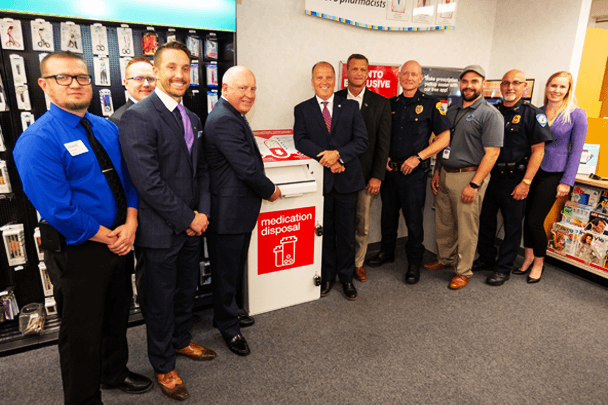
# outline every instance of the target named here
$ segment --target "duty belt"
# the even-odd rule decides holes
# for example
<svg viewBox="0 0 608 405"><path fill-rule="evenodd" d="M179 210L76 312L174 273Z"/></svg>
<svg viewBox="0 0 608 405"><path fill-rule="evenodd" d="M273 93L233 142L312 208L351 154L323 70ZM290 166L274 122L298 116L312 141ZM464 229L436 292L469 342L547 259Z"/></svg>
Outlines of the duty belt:
<svg viewBox="0 0 608 405"><path fill-rule="evenodd" d="M525 174L527 165L523 163L496 163L491 172L492 176L498 176L498 178L502 178L506 179L510 178L514 178Z"/></svg>

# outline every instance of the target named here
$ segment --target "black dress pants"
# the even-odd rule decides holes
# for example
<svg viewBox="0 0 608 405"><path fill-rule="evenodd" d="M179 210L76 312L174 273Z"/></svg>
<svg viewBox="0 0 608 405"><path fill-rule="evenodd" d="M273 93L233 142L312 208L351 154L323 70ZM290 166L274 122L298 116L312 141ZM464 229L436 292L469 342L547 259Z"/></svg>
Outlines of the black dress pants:
<svg viewBox="0 0 608 405"><path fill-rule="evenodd" d="M200 267L200 237L189 237L184 233L173 238L170 248L151 248L137 247L137 273L139 297L147 329L148 358L156 373L165 374L175 369L176 355L175 349L181 349L189 345L191 340L192 312Z"/></svg>
<svg viewBox="0 0 608 405"><path fill-rule="evenodd" d="M237 234L219 234L212 231L207 231L208 243L212 273L212 282L214 315L213 322L220 332L224 339L230 339L240 333L238 314L239 309L242 308L242 291L243 275L251 238L251 233Z"/></svg>
<svg viewBox="0 0 608 405"><path fill-rule="evenodd" d="M526 214L524 222L524 246L528 248L532 248L535 257L545 257L547 245L547 237L544 228L544 222L546 217L551 210L556 200L557 187L560 183L563 176L563 172L549 172L539 169L531 185L526 208Z"/></svg>
<svg viewBox="0 0 608 405"><path fill-rule="evenodd" d="M511 194L516 186L522 181L523 176L518 176L514 178L499 178L497 174L492 174L483 202L480 218L479 235L477 249L480 256L479 259L485 263L490 264L496 263L496 270L503 273L509 273L517 256L519 247L521 243L522 223L525 211L526 200L515 200ZM502 216L504 228L504 238L499 251L494 245L497 229L497 216L499 209Z"/></svg>
<svg viewBox="0 0 608 405"><path fill-rule="evenodd" d="M405 249L409 265L419 265L422 261L425 249L423 245L424 238L423 221L427 176L423 170L417 169L408 175L404 175L398 171L387 172L381 190L382 207L381 212L381 251L389 256L394 256L399 224L399 211L402 211L408 231L408 236Z"/></svg>
<svg viewBox="0 0 608 405"><path fill-rule="evenodd" d="M105 244L90 241L86 241L83 245L69 245L60 253L45 251L45 263L54 287L54 293L58 311L61 320L58 343L65 404L101 404L100 383L115 385L122 383L127 375L128 348L126 334L132 291L130 277L133 267L133 253L123 256L119 256L111 252Z"/></svg>

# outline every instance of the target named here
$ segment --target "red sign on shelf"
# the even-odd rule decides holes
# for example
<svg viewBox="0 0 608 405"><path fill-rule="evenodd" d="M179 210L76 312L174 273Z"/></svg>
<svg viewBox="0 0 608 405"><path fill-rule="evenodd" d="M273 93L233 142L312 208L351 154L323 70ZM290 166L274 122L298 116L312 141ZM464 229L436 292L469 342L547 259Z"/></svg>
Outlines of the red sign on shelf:
<svg viewBox="0 0 608 405"><path fill-rule="evenodd" d="M315 216L315 206L271 212L260 213L258 220L258 274L265 274L313 264L314 260Z"/></svg>
<svg viewBox="0 0 608 405"><path fill-rule="evenodd" d="M396 96L398 93L398 88L399 84L398 75L399 66L369 65L368 70L369 74L366 84L367 88L385 97L390 98ZM340 89L346 88L348 84L347 73L347 64L343 62L342 67Z"/></svg>

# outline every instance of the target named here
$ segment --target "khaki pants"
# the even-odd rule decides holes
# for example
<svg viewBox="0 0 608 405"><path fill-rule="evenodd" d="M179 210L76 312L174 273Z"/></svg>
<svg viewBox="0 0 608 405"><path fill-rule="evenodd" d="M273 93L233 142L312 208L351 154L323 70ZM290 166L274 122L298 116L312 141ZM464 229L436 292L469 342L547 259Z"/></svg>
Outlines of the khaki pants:
<svg viewBox="0 0 608 405"><path fill-rule="evenodd" d="M440 174L438 192L435 198L435 219L437 254L438 259L444 266L454 266L457 274L470 277L474 274L471 270L477 246L479 226L479 218L486 189L489 182L490 176L488 175L481 185L472 204L466 204L461 201L461 194L464 189L472 180L476 172L454 173L448 173L442 168Z"/></svg>
<svg viewBox="0 0 608 405"><path fill-rule="evenodd" d="M359 191L358 196L356 213L355 226L355 267L363 267L367 251L369 236L369 213L374 196L370 195L367 191L367 187Z"/></svg>

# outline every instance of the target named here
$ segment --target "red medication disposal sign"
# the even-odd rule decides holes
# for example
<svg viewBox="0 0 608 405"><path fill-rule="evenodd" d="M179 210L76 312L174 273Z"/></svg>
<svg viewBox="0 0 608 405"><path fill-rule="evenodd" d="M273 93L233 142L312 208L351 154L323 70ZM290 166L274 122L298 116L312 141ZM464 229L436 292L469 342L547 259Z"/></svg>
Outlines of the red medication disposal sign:
<svg viewBox="0 0 608 405"><path fill-rule="evenodd" d="M258 275L265 274L314 264L315 206L270 212L260 213L258 220Z"/></svg>

